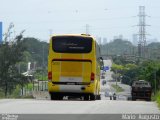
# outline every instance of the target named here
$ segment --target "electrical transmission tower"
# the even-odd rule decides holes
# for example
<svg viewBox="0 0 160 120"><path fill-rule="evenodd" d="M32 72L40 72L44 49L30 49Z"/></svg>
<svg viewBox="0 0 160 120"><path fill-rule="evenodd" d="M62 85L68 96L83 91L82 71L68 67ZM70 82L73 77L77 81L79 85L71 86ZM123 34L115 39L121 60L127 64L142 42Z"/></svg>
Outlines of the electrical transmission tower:
<svg viewBox="0 0 160 120"><path fill-rule="evenodd" d="M139 25L138 23L139 29L139 33L138 34L139 38L138 49L138 53L139 57L143 57L146 58L147 57L147 53L146 44L147 46L146 39L146 34L147 36L146 31L146 26L150 26L146 24L146 17L147 15L145 13L145 6L139 6L139 15L138 13L139 19Z"/></svg>

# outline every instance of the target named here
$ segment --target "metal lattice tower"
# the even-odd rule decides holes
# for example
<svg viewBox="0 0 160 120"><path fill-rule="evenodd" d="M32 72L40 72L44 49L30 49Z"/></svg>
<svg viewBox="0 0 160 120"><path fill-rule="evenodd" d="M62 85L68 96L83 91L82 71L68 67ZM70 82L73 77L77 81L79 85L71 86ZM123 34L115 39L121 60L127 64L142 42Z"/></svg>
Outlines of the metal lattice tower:
<svg viewBox="0 0 160 120"><path fill-rule="evenodd" d="M138 24L139 28L139 34L138 32L139 38L138 49L138 53L139 57L144 57L145 59L146 56L146 51L147 53L146 49L147 51L146 46L146 34L147 36L146 31L146 26L149 26L147 25L146 24L146 17L147 15L145 13L145 6L139 6L139 16L138 14L139 18L139 26Z"/></svg>

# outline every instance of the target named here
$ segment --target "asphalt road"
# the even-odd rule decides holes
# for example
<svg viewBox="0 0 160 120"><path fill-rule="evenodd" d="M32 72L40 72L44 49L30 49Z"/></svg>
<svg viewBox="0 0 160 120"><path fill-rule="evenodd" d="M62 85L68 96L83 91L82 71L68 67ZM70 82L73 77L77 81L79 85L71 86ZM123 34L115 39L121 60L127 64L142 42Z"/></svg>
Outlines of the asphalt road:
<svg viewBox="0 0 160 120"><path fill-rule="evenodd" d="M90 101L72 100L55 101L47 100L26 99L1 99L0 102L0 113L19 114L140 114L138 113L145 114L160 114L160 110L158 108L156 103L155 102L137 101L129 101L121 99L122 100L110 100L109 97L105 97L104 94L104 92L100 92L102 93L102 100ZM108 84L107 84L101 88L103 89L101 90L111 90L111 86ZM125 86L126 88L125 92L121 93L123 94L126 93L128 86L122 85L123 87Z"/></svg>
<svg viewBox="0 0 160 120"><path fill-rule="evenodd" d="M131 94L130 90L131 90L130 86L123 84L122 84L119 82L117 82L117 85L123 88L124 91L122 92L117 93L116 92L114 88L110 85L115 84L116 84L116 82L112 80L112 76L113 72L110 71L110 69L108 70L106 72L106 77L103 79L101 79L101 92L102 96L101 94L102 99L110 99L108 95L108 97L103 97L105 96L105 92L107 92L116 93L117 96L117 100L126 100L131 96L130 92ZM109 66L109 68L111 68L112 64L112 61L110 60L105 60L104 63L105 66ZM106 84L103 85L102 83L105 79L106 83Z"/></svg>
<svg viewBox="0 0 160 120"><path fill-rule="evenodd" d="M149 114L155 113L153 114L159 113L160 115L160 110L158 109L156 104L155 102L135 101L124 101L104 100L89 101L69 100L58 101L44 100L24 99L4 99L0 100L0 113L4 113L23 114L125 114L133 113L131 114L138 113Z"/></svg>

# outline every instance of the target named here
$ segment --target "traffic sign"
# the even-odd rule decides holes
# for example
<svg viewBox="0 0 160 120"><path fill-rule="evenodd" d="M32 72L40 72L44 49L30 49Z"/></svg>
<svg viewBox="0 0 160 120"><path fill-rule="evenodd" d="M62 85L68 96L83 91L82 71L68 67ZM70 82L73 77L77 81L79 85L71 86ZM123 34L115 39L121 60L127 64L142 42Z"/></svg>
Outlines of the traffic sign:
<svg viewBox="0 0 160 120"><path fill-rule="evenodd" d="M105 71L109 70L109 66L104 66L104 71Z"/></svg>

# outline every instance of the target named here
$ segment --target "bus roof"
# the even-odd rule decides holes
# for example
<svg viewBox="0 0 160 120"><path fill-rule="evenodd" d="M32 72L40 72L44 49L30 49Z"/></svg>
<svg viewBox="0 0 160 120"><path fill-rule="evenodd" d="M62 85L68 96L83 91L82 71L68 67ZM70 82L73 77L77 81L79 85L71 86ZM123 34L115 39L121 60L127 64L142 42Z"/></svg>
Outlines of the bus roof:
<svg viewBox="0 0 160 120"><path fill-rule="evenodd" d="M61 36L77 36L86 37L90 37L94 38L94 37L88 34L55 34L57 35L53 35L50 37Z"/></svg>

